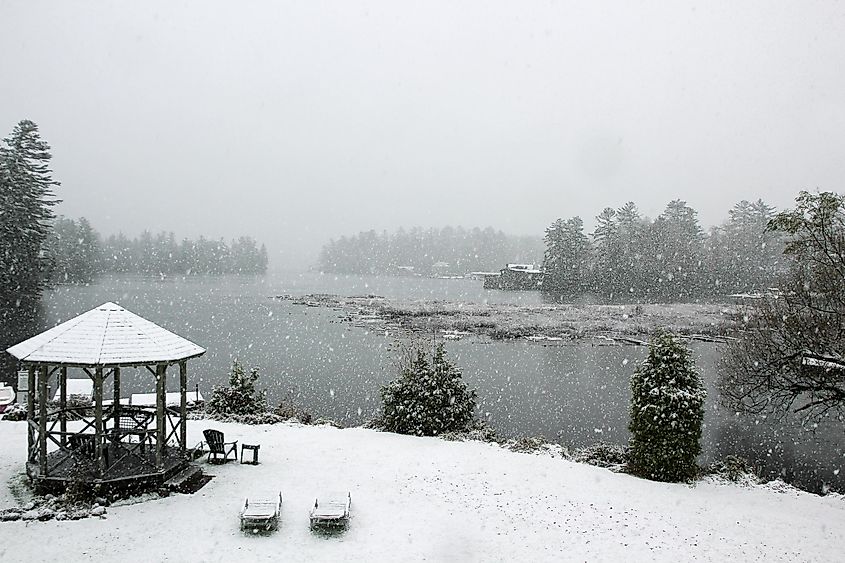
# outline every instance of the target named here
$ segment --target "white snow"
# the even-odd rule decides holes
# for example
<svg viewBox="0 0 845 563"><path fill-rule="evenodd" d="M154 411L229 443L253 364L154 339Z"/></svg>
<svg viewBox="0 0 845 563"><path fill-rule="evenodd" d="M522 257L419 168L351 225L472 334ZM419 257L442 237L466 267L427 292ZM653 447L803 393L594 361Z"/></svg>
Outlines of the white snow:
<svg viewBox="0 0 845 563"><path fill-rule="evenodd" d="M67 398L76 397L87 400L92 400L93 394L93 380L89 378L68 378L66 381ZM60 400L61 390L57 388L53 397L53 401L57 402Z"/></svg>
<svg viewBox="0 0 845 563"><path fill-rule="evenodd" d="M227 440L261 444L261 465L202 466L217 477L195 495L177 495L136 504L109 507L106 519L0 523L0 560L7 561L495 561L829 561L841 559L845 536L845 500L840 496L821 497L788 489L781 493L765 488L700 482L695 486L656 483L548 456L510 452L492 444L409 437L359 428L343 429L294 425L254 426L190 420L190 442L199 442L204 427L224 430ZM239 515L245 495L256 488L281 491L284 497L279 530L266 536L239 532ZM309 532L309 513L316 496L325 489L350 490L352 501L349 529L331 538ZM0 422L0 478L4 484L20 479L26 452L26 423ZM0 488L0 508L18 505L7 485Z"/></svg>
<svg viewBox="0 0 845 563"><path fill-rule="evenodd" d="M155 393L133 393L127 403L134 406L156 406L157 402ZM167 406L179 406L181 402L181 394L178 392L166 392L165 397ZM186 400L187 404L197 403L204 400L202 394L197 390L193 391L186 391ZM124 399L120 399L122 404Z"/></svg>
<svg viewBox="0 0 845 563"><path fill-rule="evenodd" d="M203 348L113 303L108 302L43 332L6 350L20 361L93 366L147 364L159 362L172 362L199 356L206 352Z"/></svg>

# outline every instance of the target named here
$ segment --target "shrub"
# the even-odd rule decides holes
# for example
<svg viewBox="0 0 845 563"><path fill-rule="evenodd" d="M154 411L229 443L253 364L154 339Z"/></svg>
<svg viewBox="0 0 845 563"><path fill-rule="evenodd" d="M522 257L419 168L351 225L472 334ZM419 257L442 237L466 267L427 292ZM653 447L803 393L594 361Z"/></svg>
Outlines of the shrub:
<svg viewBox="0 0 845 563"><path fill-rule="evenodd" d="M717 461L711 464L707 471L708 474L715 475L736 483L747 483L751 484L759 482L759 477L753 465L743 458L735 455L728 455L722 460Z"/></svg>
<svg viewBox="0 0 845 563"><path fill-rule="evenodd" d="M274 413L286 420L295 419L302 424L310 424L313 419L312 415L306 410L295 403L289 395L287 398L281 401L274 411Z"/></svg>
<svg viewBox="0 0 845 563"><path fill-rule="evenodd" d="M239 363L235 360L232 366L228 387L214 387L211 397L206 406L206 412L211 415L255 415L265 412L267 408L265 392L255 389L255 383L259 376L259 370L255 367L247 374Z"/></svg>
<svg viewBox="0 0 845 563"><path fill-rule="evenodd" d="M445 356L444 346L440 343L429 356L419 345L407 350L399 365L400 376L381 389L383 411L381 419L384 429L392 432L425 436L439 435L444 432L456 432L470 430L476 405L476 391L467 389L460 372Z"/></svg>
<svg viewBox="0 0 845 563"><path fill-rule="evenodd" d="M572 457L573 461L592 465L617 471L624 471L627 465L629 456L628 447L602 442L578 449L573 452Z"/></svg>
<svg viewBox="0 0 845 563"><path fill-rule="evenodd" d="M632 473L652 480L674 482L690 480L696 476L698 470L696 459L701 450L700 441L706 391L691 359L689 350L668 333L661 333L655 337L650 345L648 357L637 369L631 380L632 394L631 402L629 467Z"/></svg>
<svg viewBox="0 0 845 563"><path fill-rule="evenodd" d="M0 419L10 421L21 421L26 420L27 412L26 406L21 403L14 403L8 406L2 415L0 415Z"/></svg>

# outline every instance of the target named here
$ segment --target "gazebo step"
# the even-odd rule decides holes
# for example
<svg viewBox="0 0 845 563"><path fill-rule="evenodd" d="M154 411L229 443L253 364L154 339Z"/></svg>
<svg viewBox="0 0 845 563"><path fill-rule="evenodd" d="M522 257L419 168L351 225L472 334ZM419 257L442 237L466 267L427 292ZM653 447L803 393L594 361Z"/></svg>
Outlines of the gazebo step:
<svg viewBox="0 0 845 563"><path fill-rule="evenodd" d="M195 484L202 480L203 476L203 472L200 466L189 464L186 468L172 477L164 483L164 486L171 491L176 492L192 492Z"/></svg>

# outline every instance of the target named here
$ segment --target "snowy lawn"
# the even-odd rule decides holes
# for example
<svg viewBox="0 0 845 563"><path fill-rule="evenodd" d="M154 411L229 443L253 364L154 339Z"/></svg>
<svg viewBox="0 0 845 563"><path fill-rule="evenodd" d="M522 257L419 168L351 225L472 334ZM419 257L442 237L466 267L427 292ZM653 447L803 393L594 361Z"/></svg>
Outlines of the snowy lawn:
<svg viewBox="0 0 845 563"><path fill-rule="evenodd" d="M370 430L290 425L254 426L190 420L190 442L199 442L204 427L224 430L227 440L261 444L260 465L202 466L216 477L196 494L172 496L135 505L109 507L107 517L65 522L0 522L0 560L7 561L495 561L690 561L830 561L842 558L845 535L845 498L708 483L691 486L655 483L544 455L514 453L486 443L461 443L388 434ZM309 531L308 513L317 492L349 488L353 499L349 530L337 536L320 536ZM26 446L25 423L0 422L0 480L0 509L18 505L8 484L22 472ZM267 535L240 533L237 518L245 495L280 490L284 497L279 531Z"/></svg>

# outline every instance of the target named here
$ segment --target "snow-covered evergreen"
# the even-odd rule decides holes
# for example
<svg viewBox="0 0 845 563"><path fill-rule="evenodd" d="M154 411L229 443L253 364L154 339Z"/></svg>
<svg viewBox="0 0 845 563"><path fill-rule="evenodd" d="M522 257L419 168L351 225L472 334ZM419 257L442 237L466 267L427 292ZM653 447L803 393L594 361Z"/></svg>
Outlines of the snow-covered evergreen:
<svg viewBox="0 0 845 563"><path fill-rule="evenodd" d="M457 367L446 358L444 346L440 344L434 350L429 361L428 353L418 347L409 351L408 358L401 367L400 377L382 388L383 412L382 423L385 430L399 433L425 436L438 435L444 432L468 430L472 422L476 403L476 390L468 390Z"/></svg>
<svg viewBox="0 0 845 563"><path fill-rule="evenodd" d="M640 476L659 481L682 481L692 479L698 471L696 459L701 450L700 442L706 390L690 356L689 350L668 333L660 333L653 339L647 359L638 367L631 381L632 395L631 404L629 469Z"/></svg>

